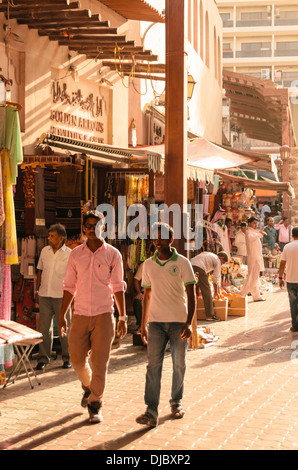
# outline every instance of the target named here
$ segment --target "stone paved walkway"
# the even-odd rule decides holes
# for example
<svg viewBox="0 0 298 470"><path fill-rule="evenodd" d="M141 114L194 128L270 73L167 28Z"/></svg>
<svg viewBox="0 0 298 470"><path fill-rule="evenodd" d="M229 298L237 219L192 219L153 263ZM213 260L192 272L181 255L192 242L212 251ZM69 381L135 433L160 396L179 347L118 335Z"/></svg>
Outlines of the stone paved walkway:
<svg viewBox="0 0 298 470"><path fill-rule="evenodd" d="M122 450L130 451L145 450L181 451L192 450L294 450L298 449L298 406L298 365L295 360L298 338L289 331L291 325L287 292L278 290L268 295L265 303L249 303L248 317L232 317L226 322L212 324L219 339L215 346L201 350L190 350L188 356L188 367L185 385L185 397L183 403L186 412L185 419L174 421L170 418L168 401L170 396L171 380L171 359L168 351L164 364L160 411L160 425L153 430L136 424L135 419L144 409L143 395L146 366L146 348L132 346L132 336L129 334L119 350L113 350L103 412L105 421L98 425L89 425L87 418L87 411L80 407L81 389L73 370L63 370L60 358L39 374L41 384L32 390L26 377L22 376L15 383L0 391L0 450Z"/></svg>

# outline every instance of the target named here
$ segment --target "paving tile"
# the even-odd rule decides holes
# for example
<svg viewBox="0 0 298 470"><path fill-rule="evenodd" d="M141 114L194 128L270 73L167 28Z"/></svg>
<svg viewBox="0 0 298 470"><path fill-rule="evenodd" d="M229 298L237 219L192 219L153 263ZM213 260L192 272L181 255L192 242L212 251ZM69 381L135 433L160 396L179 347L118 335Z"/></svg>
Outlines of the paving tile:
<svg viewBox="0 0 298 470"><path fill-rule="evenodd" d="M169 401L171 390L172 366L170 352L166 352L162 383L160 410L160 425L155 430L137 425L134 419L144 411L144 390L147 354L145 348L132 346L132 336L128 334L120 348L112 353L103 409L104 423L91 426L88 421L88 412L80 407L82 390L73 370L64 371L61 367L61 360L53 361L39 376L41 385L30 388L27 378L22 376L12 385L0 390L0 450L131 450L137 451L178 450L257 450L262 449L297 450L298 409L296 405L298 396L298 365L292 360L297 344L298 338L289 331L291 325L287 293L276 289L273 293L266 294L268 301L262 305L249 302L248 317L229 317L228 321L212 325L220 340L212 347L188 352L188 366L185 381L185 394L183 404L187 415L181 420L170 420Z"/></svg>

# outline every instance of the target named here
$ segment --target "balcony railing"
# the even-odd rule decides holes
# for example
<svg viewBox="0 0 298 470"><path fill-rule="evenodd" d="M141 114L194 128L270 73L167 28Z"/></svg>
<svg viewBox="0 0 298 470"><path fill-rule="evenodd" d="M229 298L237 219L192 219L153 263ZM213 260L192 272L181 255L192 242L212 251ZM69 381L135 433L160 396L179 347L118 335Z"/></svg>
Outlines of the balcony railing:
<svg viewBox="0 0 298 470"><path fill-rule="evenodd" d="M271 50L252 50L250 51L236 51L236 57L239 58L262 57L271 57L272 55L272 54Z"/></svg>
<svg viewBox="0 0 298 470"><path fill-rule="evenodd" d="M283 25L287 26L294 25L298 25L298 18L292 18L290 19L275 19L275 26L281 26Z"/></svg>
<svg viewBox="0 0 298 470"><path fill-rule="evenodd" d="M223 27L233 27L234 25L234 24L233 20L223 20Z"/></svg>
<svg viewBox="0 0 298 470"><path fill-rule="evenodd" d="M275 52L275 56L278 57L284 57L289 56L298 57L298 48L296 49L276 49Z"/></svg>
<svg viewBox="0 0 298 470"><path fill-rule="evenodd" d="M233 58L233 51L223 51L223 58Z"/></svg>
<svg viewBox="0 0 298 470"><path fill-rule="evenodd" d="M236 26L239 27L248 27L253 26L257 27L266 26L271 26L272 24L271 19L267 19L269 20L239 20L236 22Z"/></svg>

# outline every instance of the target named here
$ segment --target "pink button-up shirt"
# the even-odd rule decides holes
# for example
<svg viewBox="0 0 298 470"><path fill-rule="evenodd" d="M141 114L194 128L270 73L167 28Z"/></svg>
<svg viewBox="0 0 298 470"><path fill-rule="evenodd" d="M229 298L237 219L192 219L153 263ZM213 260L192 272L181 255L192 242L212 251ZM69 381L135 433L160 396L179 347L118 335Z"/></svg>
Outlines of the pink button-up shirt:
<svg viewBox="0 0 298 470"><path fill-rule="evenodd" d="M103 240L102 246L94 253L89 249L86 242L73 250L69 258L63 286L63 290L70 292L74 297L74 314L86 316L93 316L114 311L114 301L113 294L120 291L124 292L126 289L126 284L123 279L123 264L120 252L115 248L107 243Z"/></svg>
<svg viewBox="0 0 298 470"><path fill-rule="evenodd" d="M292 235L290 238L290 235L292 232L293 227L291 226L285 227L284 223L280 225L275 225L275 229L279 231L279 242L284 243L289 243L291 240L292 242Z"/></svg>

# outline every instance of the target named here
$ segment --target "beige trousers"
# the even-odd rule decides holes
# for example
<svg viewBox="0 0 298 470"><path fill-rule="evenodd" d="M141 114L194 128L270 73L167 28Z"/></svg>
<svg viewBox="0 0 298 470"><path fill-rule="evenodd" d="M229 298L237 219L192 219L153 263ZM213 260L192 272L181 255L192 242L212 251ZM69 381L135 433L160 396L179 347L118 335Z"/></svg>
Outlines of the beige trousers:
<svg viewBox="0 0 298 470"><path fill-rule="evenodd" d="M69 345L70 360L77 375L83 387L91 390L91 394L89 398L89 403L96 401L102 401L106 383L108 365L109 363L111 348L115 333L115 326L114 315L111 313L106 313L91 317L78 315L73 315L68 341Z"/></svg>

